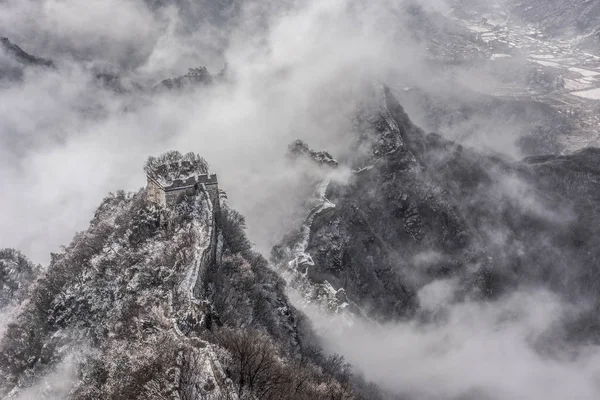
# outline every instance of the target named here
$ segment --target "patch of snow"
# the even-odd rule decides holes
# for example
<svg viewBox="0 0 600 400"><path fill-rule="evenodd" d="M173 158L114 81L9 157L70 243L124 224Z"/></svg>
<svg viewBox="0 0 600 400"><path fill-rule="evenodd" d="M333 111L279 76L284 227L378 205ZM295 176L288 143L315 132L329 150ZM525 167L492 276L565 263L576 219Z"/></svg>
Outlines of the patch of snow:
<svg viewBox="0 0 600 400"><path fill-rule="evenodd" d="M361 173L365 171L372 170L370 169L374 168L375 164L371 165L370 165L357 169L358 170L353 170L352 172L357 174Z"/></svg>
<svg viewBox="0 0 600 400"><path fill-rule="evenodd" d="M483 27L478 25L466 25L466 27L470 30L474 32L481 33L488 32L491 30L487 27Z"/></svg>
<svg viewBox="0 0 600 400"><path fill-rule="evenodd" d="M595 100L600 100L600 88L594 88L596 89L592 89L583 91L572 92L573 95L583 98Z"/></svg>
<svg viewBox="0 0 600 400"><path fill-rule="evenodd" d="M317 188L317 197L321 202L310 211L303 224L302 229L302 239L295 244L294 249L294 255L297 256L304 253L308 245L310 234L310 228L315 217L320 213L327 209L333 208L336 206L327 199L326 200L325 194L330 182L330 178L327 178L322 180Z"/></svg>
<svg viewBox="0 0 600 400"><path fill-rule="evenodd" d="M570 67L569 70L570 71L579 73L585 77L592 77L600 75L600 72L598 71L591 70L575 67Z"/></svg>
<svg viewBox="0 0 600 400"><path fill-rule="evenodd" d="M595 59L600 60L600 57L596 55L589 53L584 52L583 54L587 56Z"/></svg>
<svg viewBox="0 0 600 400"><path fill-rule="evenodd" d="M213 225L213 207L209 197L204 190L201 195L197 196L195 206L196 210L199 214L199 218L195 218L192 223L192 229L196 235L194 248L195 252L193 265L189 267L184 278L179 286L179 290L183 293L187 294L187 297L192 301L196 300L194 293L194 288L196 287L200 269L201 269L205 253L210 250Z"/></svg>
<svg viewBox="0 0 600 400"><path fill-rule="evenodd" d="M583 90L589 88L590 84L589 82L581 82L581 80L566 79L564 80L565 84L565 89L570 90L579 90L577 91Z"/></svg>
<svg viewBox="0 0 600 400"><path fill-rule="evenodd" d="M558 63L550 61L546 61L534 59L530 59L530 61L543 66L561 69L565 68L564 67L564 66Z"/></svg>

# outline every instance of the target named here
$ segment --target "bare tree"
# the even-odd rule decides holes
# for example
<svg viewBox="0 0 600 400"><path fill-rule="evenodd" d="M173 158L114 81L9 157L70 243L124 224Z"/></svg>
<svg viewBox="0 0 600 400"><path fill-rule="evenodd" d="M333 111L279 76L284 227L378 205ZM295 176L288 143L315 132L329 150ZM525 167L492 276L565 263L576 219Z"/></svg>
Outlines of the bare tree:
<svg viewBox="0 0 600 400"><path fill-rule="evenodd" d="M233 362L231 374L237 387L238 397L243 398L246 394L262 399L278 398L282 386L288 384L290 380L286 373L282 364L277 355L277 350L266 336L258 332L247 330L222 329L217 337L219 344L231 353Z"/></svg>

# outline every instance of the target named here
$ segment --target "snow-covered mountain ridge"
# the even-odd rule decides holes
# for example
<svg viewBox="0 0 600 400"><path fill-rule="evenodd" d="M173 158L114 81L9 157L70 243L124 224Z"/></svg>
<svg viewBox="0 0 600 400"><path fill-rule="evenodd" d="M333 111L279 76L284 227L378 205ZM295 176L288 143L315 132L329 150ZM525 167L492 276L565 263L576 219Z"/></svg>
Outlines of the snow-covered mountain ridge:
<svg viewBox="0 0 600 400"><path fill-rule="evenodd" d="M96 212L88 230L78 233L71 244L53 256L52 261L33 285L0 341L1 391L10 398L34 394L40 398L104 398L185 399L278 398L292 386L297 389L291 398L329 398L333 396L351 396L351 390L333 376L339 373L319 351L308 322L289 303L283 292L283 281L267 268L266 260L252 251L243 231L243 217L223 203L219 209L214 208L209 195L201 188L194 194L188 194L168 208L158 207L146 199L145 190L135 193L118 192L106 198ZM54 375L66 362L74 373L58 378ZM249 365L236 364L240 356Z"/></svg>
<svg viewBox="0 0 600 400"><path fill-rule="evenodd" d="M320 299L330 309L354 309L353 313L386 321L418 315L423 311L417 295L422 288L440 279L459 279L462 292L458 298L495 299L519 288L541 284L569 297L569 301L600 300L596 294L597 272L586 267L594 264L598 258L596 227L600 214L591 203L600 195L598 149L589 148L568 156L533 157L517 162L498 156L481 153L448 141L435 134L427 134L412 123L389 89L383 88L380 96L374 96L360 130L371 147L370 154L348 165L339 164L354 171L347 182L323 181L315 187L316 198L322 199L315 209L308 210L305 224L275 247L271 258L286 271L291 270L302 293L301 297L313 302ZM596 313L590 309L572 318L580 322L597 319ZM568 263L570 268L564 269L561 263Z"/></svg>

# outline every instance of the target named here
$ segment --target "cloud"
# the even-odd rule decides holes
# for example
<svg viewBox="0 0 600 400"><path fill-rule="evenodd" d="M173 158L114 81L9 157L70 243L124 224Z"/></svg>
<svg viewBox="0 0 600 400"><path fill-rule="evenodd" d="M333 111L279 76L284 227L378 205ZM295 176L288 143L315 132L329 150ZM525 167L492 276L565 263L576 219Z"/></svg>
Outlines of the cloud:
<svg viewBox="0 0 600 400"><path fill-rule="evenodd" d="M290 3L285 7L249 3L224 41L221 34L204 38L195 49L194 40L211 29L205 27L189 33L173 6L151 10L141 1L83 3L70 0L47 0L41 3L8 1L0 5L5 34L33 54L55 59L58 69L28 69L20 82L5 81L1 89L3 101L0 105L1 178L8 189L0 202L2 208L0 242L21 249L37 261L48 260L48 253L67 243L76 230L84 229L103 195L120 188L135 190L145 184L141 167L146 157L170 149L198 152L208 159L230 195L230 202L247 215L253 239L266 251L283 228L279 225L293 212L289 206L301 189L294 181L283 157L288 144L299 136L316 149L328 149L339 156L353 139L349 133L351 111L363 77L377 78L389 65L392 56L407 45L394 43L395 31L380 31L379 26L391 18L378 6L343 1ZM227 61L231 82L208 89L179 94L152 94L134 89L136 82L151 86L170 73L184 73L213 37L216 43L228 43L219 52ZM94 79L99 67L119 72L130 92L117 94Z"/></svg>
<svg viewBox="0 0 600 400"><path fill-rule="evenodd" d="M434 70L427 59L426 43L416 40L404 22L410 19L403 2L332 1L219 3L201 2L88 1L65 0L23 1L10 0L0 4L1 33L33 54L54 59L58 69L28 69L20 82L4 81L0 87L0 156L0 175L7 190L1 201L0 244L17 247L37 261L47 261L49 252L68 242L76 230L84 229L103 196L118 189L136 190L145 184L141 167L146 157L171 149L198 152L209 161L229 196L231 204L246 215L252 239L266 252L293 219L304 189L295 171L287 166L284 153L290 141L300 137L316 150L328 149L334 156L343 158L354 141L351 114L365 95L365 82L429 82ZM176 94L152 94L138 87L150 88L161 80L203 64L216 73L226 64L230 81L211 88ZM127 92L117 93L101 85L94 76L101 71L118 74ZM441 2L419 2L439 11Z"/></svg>
<svg viewBox="0 0 600 400"><path fill-rule="evenodd" d="M336 158L344 158L355 140L351 117L358 103L369 95L370 82L390 82L394 88L418 84L433 92L464 99L460 88L448 89L453 72L437 69L428 57L427 44L416 40L404 22L410 19L400 1L309 0L302 2L247 2L238 7L232 2L214 11L207 2L180 2L176 5L151 7L144 1L8 0L0 3L0 32L33 54L56 60L57 69L28 69L20 81L0 80L0 180L4 188L0 201L0 247L17 247L37 262L44 262L79 230L85 229L101 199L111 190L137 190L146 183L142 168L145 158L172 149L197 152L209 161L232 205L246 215L251 238L264 253L301 217L305 198L304 172L291 166L284 156L288 143L300 137L316 150L328 149ZM546 291L519 291L493 302L457 301L455 281L435 281L419 291L424 320L392 324L357 321L349 328L311 314L320 329L340 333L323 338L328 348L343 354L368 378L397 393L421 399L457 398L522 399L598 399L599 350L595 347L573 349L558 341L552 353L543 349L572 307ZM459 139L462 128L474 133L469 142L516 155L514 141L524 129L517 120L492 130L487 116L478 115L443 133ZM138 87L148 88L165 78L205 64L215 73L227 64L228 82L210 87L178 93L151 93ZM529 189L513 179L499 180L497 189L523 208L553 220L555 215L541 208ZM99 70L118 73L128 91L117 93L99 83L95 76ZM420 266L437 262L439 254L423 252L412 261ZM445 1L419 2L429 9L448 13ZM474 87L490 77L478 75ZM458 76L475 80L468 70ZM423 105L414 105L416 111L426 115ZM36 391L22 394L35 398Z"/></svg>
<svg viewBox="0 0 600 400"><path fill-rule="evenodd" d="M4 333L5 333L8 326L13 320L17 314L19 310L18 306L14 306L10 305L5 307L0 310L0 337L3 337Z"/></svg>
<svg viewBox="0 0 600 400"><path fill-rule="evenodd" d="M43 376L38 379L34 385L23 390L16 395L15 400L36 400L40 399L51 400L62 400L68 398L70 393L78 379L78 370L81 364L89 353L89 349L82 347L73 347L68 349L68 352L62 357L62 361L55 366Z"/></svg>
<svg viewBox="0 0 600 400"><path fill-rule="evenodd" d="M456 301L457 284L453 281L436 281L425 287L418 293L424 317L406 322L381 324L371 321L357 320L350 326L330 317L324 318L313 310L307 309L321 334L326 348L344 355L357 372L395 394L403 395L410 399L550 399L596 399L600 394L600 383L597 378L600 367L600 347L591 345L578 348L560 341L560 324L573 308L554 295L544 290L519 290L494 302Z"/></svg>
<svg viewBox="0 0 600 400"><path fill-rule="evenodd" d="M83 60L103 60L125 66L132 66L142 61L152 49L152 44L159 32L160 25L142 1L136 0L92 0L84 2L73 0L46 0L41 2L32 0L10 0L0 4L0 23L4 35L39 55L55 58L66 55Z"/></svg>

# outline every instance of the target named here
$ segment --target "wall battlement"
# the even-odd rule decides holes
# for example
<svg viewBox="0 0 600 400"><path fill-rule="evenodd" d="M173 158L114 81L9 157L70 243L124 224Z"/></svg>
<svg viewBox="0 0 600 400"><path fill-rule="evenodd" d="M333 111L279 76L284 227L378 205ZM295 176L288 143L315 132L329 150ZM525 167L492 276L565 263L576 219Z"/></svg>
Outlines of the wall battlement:
<svg viewBox="0 0 600 400"><path fill-rule="evenodd" d="M208 165L203 158L193 153L184 155L175 151L166 153L158 158L150 157L144 168L147 176L146 196L148 201L166 208L175 204L185 195L195 195L202 191L206 191L216 212L220 207L217 174L208 174Z"/></svg>
<svg viewBox="0 0 600 400"><path fill-rule="evenodd" d="M219 207L219 197L218 180L216 174L207 174L191 176L185 179L177 179L166 185L160 182L148 173L147 178L147 200L153 203L166 207L172 206L179 200L181 196L185 194L190 195L194 195L202 190L206 190L210 198L213 203L213 207Z"/></svg>

